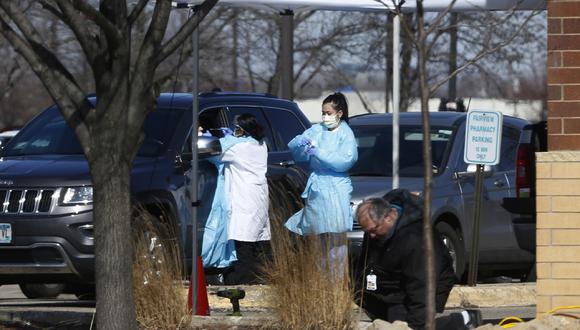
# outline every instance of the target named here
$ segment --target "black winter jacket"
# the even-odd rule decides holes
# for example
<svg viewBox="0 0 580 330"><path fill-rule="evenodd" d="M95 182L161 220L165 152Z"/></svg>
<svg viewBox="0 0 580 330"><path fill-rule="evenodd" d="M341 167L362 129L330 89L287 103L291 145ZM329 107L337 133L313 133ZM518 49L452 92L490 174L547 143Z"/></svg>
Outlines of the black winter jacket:
<svg viewBox="0 0 580 330"><path fill-rule="evenodd" d="M365 235L360 257L355 270L355 285L358 295L356 304L360 304L360 293L364 291L363 302L363 307L374 317L383 319L390 322L397 320L406 321L411 328L420 329L424 328L425 316L426 280L422 221L423 213L422 200L403 189L396 189L386 194L383 198L391 203L402 207L402 212L397 221L394 234L385 239L376 238L372 239ZM436 312L442 312L450 292L455 282L455 277L449 252L438 233L434 230L433 234L434 242L436 272ZM377 285L377 291L366 291L366 277L371 272L376 275Z"/></svg>

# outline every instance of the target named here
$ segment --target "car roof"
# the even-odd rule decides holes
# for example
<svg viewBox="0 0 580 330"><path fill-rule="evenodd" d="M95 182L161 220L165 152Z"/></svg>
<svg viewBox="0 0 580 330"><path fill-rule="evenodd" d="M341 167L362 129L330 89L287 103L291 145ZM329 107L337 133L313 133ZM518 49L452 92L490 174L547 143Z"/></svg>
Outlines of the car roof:
<svg viewBox="0 0 580 330"><path fill-rule="evenodd" d="M278 98L273 95L265 93L235 92L231 91L222 91L218 92L205 92L199 94L199 98L200 106L203 107L207 104L230 104L238 102L241 104L247 103L260 103L265 105L267 104L272 106L281 105L297 107L296 103L288 100ZM192 93L161 93L158 99L158 106L165 108L169 107L186 109L191 108L192 102ZM96 101L96 96L93 94L88 96L88 100L94 105Z"/></svg>
<svg viewBox="0 0 580 330"><path fill-rule="evenodd" d="M210 104L218 104L222 103L226 104L230 104L238 102L242 104L249 102L254 103L258 103L272 105L284 105L288 106L290 104L296 106L294 102L287 100L278 98L270 94L262 93L229 92L228 92L212 92L208 93L200 93L199 98L200 106L203 107ZM191 107L192 97L192 93L162 93L159 98L159 106L167 106L172 105L172 107L189 108Z"/></svg>
<svg viewBox="0 0 580 330"><path fill-rule="evenodd" d="M378 125L376 126L392 125L393 113L375 113L360 115L349 118L349 126L369 126ZM466 120L466 113L460 112L444 112L429 112L431 126L455 126L460 124ZM422 122L422 112L403 112L399 114L399 123L404 126L409 125L420 125ZM504 124L520 128L530 124L527 120L526 120L505 115L503 116Z"/></svg>

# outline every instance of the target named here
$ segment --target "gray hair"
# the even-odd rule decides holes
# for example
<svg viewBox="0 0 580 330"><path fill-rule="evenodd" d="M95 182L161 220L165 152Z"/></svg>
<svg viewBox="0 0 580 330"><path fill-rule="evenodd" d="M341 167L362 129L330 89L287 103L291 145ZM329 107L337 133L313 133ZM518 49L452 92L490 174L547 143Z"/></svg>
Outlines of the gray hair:
<svg viewBox="0 0 580 330"><path fill-rule="evenodd" d="M356 214L357 220L363 211L362 205L368 205L368 208L366 208L368 216L370 217L373 222L377 223L381 222L391 209L391 204L387 201L382 198L370 198L365 200L359 205L357 209Z"/></svg>

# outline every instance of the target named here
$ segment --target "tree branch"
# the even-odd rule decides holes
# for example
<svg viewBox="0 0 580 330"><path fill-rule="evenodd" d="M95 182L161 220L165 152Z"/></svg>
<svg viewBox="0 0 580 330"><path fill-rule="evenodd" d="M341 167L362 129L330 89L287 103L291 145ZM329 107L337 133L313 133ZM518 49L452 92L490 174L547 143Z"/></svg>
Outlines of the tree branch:
<svg viewBox="0 0 580 330"><path fill-rule="evenodd" d="M191 34L198 26L203 19L215 5L218 0L205 0L202 4L196 7L195 15L186 22L176 34L167 41L161 48L156 58L157 65L164 60L179 47L183 41L191 35Z"/></svg>
<svg viewBox="0 0 580 330"><path fill-rule="evenodd" d="M529 20L540 13L540 11L533 11L518 28L514 33L502 42L491 48L482 50L474 57L456 69L455 71L445 78L438 81L430 88L430 93L434 92L449 80L454 77L462 71L482 58L490 54L495 52L504 47L512 42L515 38L523 29L526 25Z"/></svg>
<svg viewBox="0 0 580 330"><path fill-rule="evenodd" d="M74 8L80 11L89 19L102 29L109 40L110 45L118 44L123 40L123 36L120 30L99 11L95 8L91 6L88 2L81 0L73 0L73 4ZM58 0L62 2L67 0Z"/></svg>
<svg viewBox="0 0 580 330"><path fill-rule="evenodd" d="M133 25L133 24L143 11L149 1L147 0L139 0L139 1L133 8L127 19L129 25Z"/></svg>
<svg viewBox="0 0 580 330"><path fill-rule="evenodd" d="M456 1L457 0L452 0L450 4L446 7L444 11L438 13L438 14L434 21L429 28L425 31L425 35L429 35L430 34L441 25L441 22L446 15L451 11Z"/></svg>
<svg viewBox="0 0 580 330"><path fill-rule="evenodd" d="M13 2L0 2L0 32L19 54L23 56L30 65L31 69L40 77L42 82L53 98L59 105L64 116L69 119L81 139L86 138L83 142L88 142L88 130L84 123L80 118L85 116L86 113L80 113L74 109L86 109L85 93L80 88L70 73L64 67L56 57L41 44L34 40L38 36L25 16L13 6ZM23 38L15 31L11 27L9 23L11 21L18 27L22 26L24 30L20 30L24 36ZM27 36L27 32L34 36Z"/></svg>
<svg viewBox="0 0 580 330"><path fill-rule="evenodd" d="M72 6L69 1L63 0L56 0L58 5L61 10L59 17L70 27L78 41L89 63L90 62L93 67L98 47L95 41L90 39L90 34L85 21ZM43 0L43 4L47 2ZM51 12L55 12L51 10Z"/></svg>

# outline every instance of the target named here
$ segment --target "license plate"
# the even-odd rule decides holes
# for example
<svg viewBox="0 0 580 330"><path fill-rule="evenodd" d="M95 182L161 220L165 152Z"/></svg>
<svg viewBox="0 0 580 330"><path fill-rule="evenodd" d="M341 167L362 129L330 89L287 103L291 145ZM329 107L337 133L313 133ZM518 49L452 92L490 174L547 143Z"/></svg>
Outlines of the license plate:
<svg viewBox="0 0 580 330"><path fill-rule="evenodd" d="M4 223L0 223L0 244L3 243L11 243L12 237L12 233L11 224Z"/></svg>

